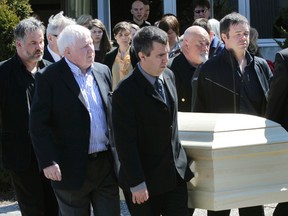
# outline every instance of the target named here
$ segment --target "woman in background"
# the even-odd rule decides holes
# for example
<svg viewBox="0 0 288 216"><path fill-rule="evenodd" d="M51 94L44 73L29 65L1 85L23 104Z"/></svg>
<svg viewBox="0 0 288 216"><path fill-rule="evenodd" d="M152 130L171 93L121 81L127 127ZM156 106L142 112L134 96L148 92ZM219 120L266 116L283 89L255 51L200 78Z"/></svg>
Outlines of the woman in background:
<svg viewBox="0 0 288 216"><path fill-rule="evenodd" d="M113 84L112 85L113 90L115 89L120 80L122 80L135 66L138 61L138 60L133 49L131 49L131 40L132 36L131 31L131 24L127 22L123 21L118 23L114 26L113 31L114 37L118 45L119 46L115 49L106 54L104 61L104 65L105 63L110 69L112 73Z"/></svg>
<svg viewBox="0 0 288 216"><path fill-rule="evenodd" d="M179 32L179 23L175 15L171 14L167 14L162 17L162 18L157 24L158 27L163 30L168 34L169 45L170 49L169 54L169 58L171 58L179 54L180 53L180 49Z"/></svg>
<svg viewBox="0 0 288 216"><path fill-rule="evenodd" d="M94 61L97 62L104 63L104 59L107 52L109 52L112 48L112 46L108 35L105 27L103 23L98 19L92 19L94 20L90 21L90 24L88 28L91 32L91 38L92 36L95 52L95 57Z"/></svg>

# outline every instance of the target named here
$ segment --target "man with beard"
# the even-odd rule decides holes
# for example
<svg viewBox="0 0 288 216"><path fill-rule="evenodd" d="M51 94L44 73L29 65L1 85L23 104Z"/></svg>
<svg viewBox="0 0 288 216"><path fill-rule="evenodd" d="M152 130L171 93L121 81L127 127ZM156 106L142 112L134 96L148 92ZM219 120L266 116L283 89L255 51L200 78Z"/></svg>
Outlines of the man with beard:
<svg viewBox="0 0 288 216"><path fill-rule="evenodd" d="M14 57L0 63L0 104L1 154L3 167L8 170L12 180L20 210L23 216L54 216L58 215L58 206L52 189L49 180L44 177L43 172L39 172L37 161L33 150L28 127L31 99L32 101L34 90L34 75L40 69L48 65L50 63L42 59L44 47L44 38L45 26L38 20L32 17L23 20L17 25L14 31L15 43L17 52Z"/></svg>
<svg viewBox="0 0 288 216"><path fill-rule="evenodd" d="M234 12L225 16L220 22L220 30L222 38L225 44L225 48L221 53L210 59L201 67L198 80L198 87L194 110L196 112L219 113L240 113L260 116L264 116L267 100L270 82L272 75L266 60L255 56L251 56L247 50L249 43L249 35L250 27L248 21L245 17L238 13ZM239 216L264 216L264 211L263 206L254 206L239 209ZM208 216L229 216L230 210L222 211L208 211Z"/></svg>
<svg viewBox="0 0 288 216"><path fill-rule="evenodd" d="M171 59L170 60L168 66L174 73L175 77L177 93L178 97L178 110L182 112L190 112L192 105L192 88L192 78L198 66L207 60L208 58L210 42L210 37L206 30L199 26L191 26L184 32L183 41L181 48L181 53L177 56Z"/></svg>
<svg viewBox="0 0 288 216"><path fill-rule="evenodd" d="M141 28L145 26L150 26L151 24L144 19L146 11L144 3L140 0L137 0L133 2L131 6L131 13L133 16L133 20L130 22L136 24Z"/></svg>

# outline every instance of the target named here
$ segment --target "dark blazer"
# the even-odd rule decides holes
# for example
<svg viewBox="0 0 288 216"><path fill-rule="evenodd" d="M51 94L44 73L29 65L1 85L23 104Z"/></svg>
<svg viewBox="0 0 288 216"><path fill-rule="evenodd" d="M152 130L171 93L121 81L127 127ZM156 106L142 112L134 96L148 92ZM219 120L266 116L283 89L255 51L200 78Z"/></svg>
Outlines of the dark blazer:
<svg viewBox="0 0 288 216"><path fill-rule="evenodd" d="M119 47L116 47L116 48L112 50L106 54L104 60L104 64L108 66L111 71L112 71L112 67L114 63L115 59L119 49ZM131 63L133 67L133 69L136 65L138 61L138 58L133 48L131 47L129 52L130 54Z"/></svg>
<svg viewBox="0 0 288 216"><path fill-rule="evenodd" d="M19 171L27 169L34 155L31 140L29 134L29 119L30 99L34 96L29 94L28 88L24 78L24 73L28 73L20 58L16 55L10 59L0 63L0 118L1 140L1 146L0 151L4 168ZM48 61L43 60L39 62L39 67L42 68L50 64Z"/></svg>
<svg viewBox="0 0 288 216"><path fill-rule="evenodd" d="M171 109L166 105L150 83L136 67L130 75L120 83L119 87L113 92L112 112L113 126L115 134L115 142L120 161L120 165L119 182L124 191L128 191L133 187L145 181L150 195L154 195L163 193L173 189L176 185L176 172L178 172L182 178L187 181L191 179L193 175L188 166L187 158L183 148L181 147L178 136L177 119L177 97L173 74L168 68L162 73L165 81L170 99Z"/></svg>
<svg viewBox="0 0 288 216"><path fill-rule="evenodd" d="M272 81L268 98L268 102L267 106L266 115L267 118L277 122L280 123L288 132L288 48L285 49L280 51L281 52L276 53L275 60L275 68L274 75Z"/></svg>
<svg viewBox="0 0 288 216"><path fill-rule="evenodd" d="M84 104L85 103L79 87L69 67L64 58L63 58L36 75L36 85L35 94L31 109L30 128L31 136L36 155L39 162L40 170L56 163L60 166L62 177L62 181L52 181L52 187L60 189L78 189L82 186L85 176L88 154L90 134L90 119L89 114ZM94 63L92 71L99 88L103 103L108 119L108 126L111 121L107 112L111 102L111 97L109 97L111 90L111 74L108 67L99 63Z"/></svg>
<svg viewBox="0 0 288 216"><path fill-rule="evenodd" d="M176 85L178 100L178 110L181 112L191 112L192 102L191 104L192 96L192 88L191 81L192 83L192 78L196 69L196 68L191 65L187 60L182 51L179 55L169 60L169 64L168 66L173 72L175 76Z"/></svg>
<svg viewBox="0 0 288 216"><path fill-rule="evenodd" d="M235 108L237 113L239 113L239 108L238 104L239 96L239 91L237 87L233 88L233 73L237 76L236 72L237 62L227 49L224 49L221 53L207 61L202 66L199 73L197 94L195 104L193 111L199 112L218 113L233 113ZM261 112L261 116L265 115L266 106L270 84L272 77L273 76L265 59L254 56L250 66L253 67L264 95L262 103ZM234 99L236 99L236 105Z"/></svg>
<svg viewBox="0 0 288 216"><path fill-rule="evenodd" d="M53 63L55 62L55 61L48 49L47 46L45 46L44 51L43 59L47 60Z"/></svg>

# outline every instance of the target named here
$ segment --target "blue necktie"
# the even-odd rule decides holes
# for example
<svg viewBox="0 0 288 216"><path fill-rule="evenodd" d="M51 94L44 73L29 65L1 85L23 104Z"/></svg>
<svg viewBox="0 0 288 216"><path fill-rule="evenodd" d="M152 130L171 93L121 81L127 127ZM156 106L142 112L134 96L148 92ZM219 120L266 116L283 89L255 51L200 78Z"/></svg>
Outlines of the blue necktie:
<svg viewBox="0 0 288 216"><path fill-rule="evenodd" d="M162 98L165 103L166 103L165 92L163 83L161 79L158 78L160 77L156 77L156 80L154 86L155 84L155 88L156 90Z"/></svg>

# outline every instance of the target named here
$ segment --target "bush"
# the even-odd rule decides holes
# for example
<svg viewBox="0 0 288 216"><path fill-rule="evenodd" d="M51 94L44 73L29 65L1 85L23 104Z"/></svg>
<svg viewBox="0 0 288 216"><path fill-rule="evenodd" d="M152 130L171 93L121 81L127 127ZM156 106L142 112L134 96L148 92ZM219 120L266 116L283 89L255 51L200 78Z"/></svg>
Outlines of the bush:
<svg viewBox="0 0 288 216"><path fill-rule="evenodd" d="M15 48L13 32L15 27L19 22L21 20L28 17L32 12L31 5L29 4L29 0L0 0L0 51L1 49L0 56L0 61L2 61L9 58L13 56L15 52Z"/></svg>

